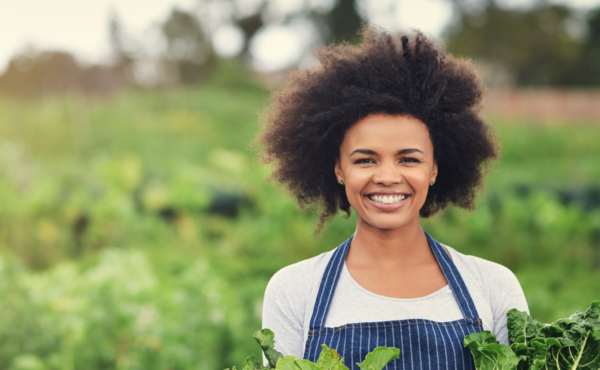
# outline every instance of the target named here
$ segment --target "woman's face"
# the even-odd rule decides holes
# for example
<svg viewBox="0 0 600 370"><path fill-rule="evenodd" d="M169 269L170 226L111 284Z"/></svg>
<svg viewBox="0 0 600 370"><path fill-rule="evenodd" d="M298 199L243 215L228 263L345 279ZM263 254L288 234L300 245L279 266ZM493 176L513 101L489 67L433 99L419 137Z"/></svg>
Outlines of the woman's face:
<svg viewBox="0 0 600 370"><path fill-rule="evenodd" d="M437 177L437 164L434 158L433 147L426 125L418 119L408 116L394 116L377 114L368 116L356 123L347 130L340 149L340 158L336 161L335 172L338 182L343 181L348 199L352 207L356 210L359 224L363 222L378 229L397 229L415 223L419 224L419 212L425 201L430 184Z"/></svg>

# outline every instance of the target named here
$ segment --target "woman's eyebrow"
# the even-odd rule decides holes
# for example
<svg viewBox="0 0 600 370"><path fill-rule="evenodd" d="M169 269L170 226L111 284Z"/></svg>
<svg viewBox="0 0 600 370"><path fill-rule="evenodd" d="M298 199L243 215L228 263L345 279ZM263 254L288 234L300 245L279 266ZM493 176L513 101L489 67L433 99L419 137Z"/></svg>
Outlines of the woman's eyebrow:
<svg viewBox="0 0 600 370"><path fill-rule="evenodd" d="M406 148L408 149L403 149L399 151L398 151L396 155L400 155L409 154L416 152L418 152L422 154L424 154L421 150L414 148Z"/></svg>
<svg viewBox="0 0 600 370"><path fill-rule="evenodd" d="M351 156L355 154L376 155L378 154L374 151L369 149L356 149L349 155Z"/></svg>
<svg viewBox="0 0 600 370"><path fill-rule="evenodd" d="M349 155L351 156L355 154L376 155L378 154L374 151L369 149L356 149ZM406 148L408 149L403 149L397 152L396 155L400 155L409 154L417 152L424 154L421 150L414 148Z"/></svg>

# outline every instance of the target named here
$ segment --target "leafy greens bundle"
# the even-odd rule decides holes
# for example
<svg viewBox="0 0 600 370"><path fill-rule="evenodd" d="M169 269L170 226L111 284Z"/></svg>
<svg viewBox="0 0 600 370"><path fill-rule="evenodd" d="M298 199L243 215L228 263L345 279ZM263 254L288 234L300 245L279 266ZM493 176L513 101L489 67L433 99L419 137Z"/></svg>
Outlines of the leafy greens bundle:
<svg viewBox="0 0 600 370"><path fill-rule="evenodd" d="M560 319L550 324L542 324L524 312L513 309L508 312L507 327L508 326L510 347L499 343L493 333L486 331L471 334L465 337L464 346L470 348L477 370L600 370L600 301L594 301L584 313L578 311L567 319ZM343 363L343 358L334 350L322 344L322 351L316 363L290 355L284 356L274 348L274 333L267 328L254 333L254 337L262 349L269 365L264 368L262 358L258 359L253 355L249 356L244 363L242 370L350 370ZM362 370L382 370L391 360L399 358L400 349L391 347L378 347L368 354L362 363L357 363Z"/></svg>
<svg viewBox="0 0 600 370"><path fill-rule="evenodd" d="M527 313L513 309L508 312L507 327L508 325L510 347L498 343L493 333L486 331L469 335L464 340L465 347L469 347L474 357L476 369L481 370L596 370L600 369L600 301L594 301L584 313L578 311L568 318L559 320L550 324L543 324L532 318Z"/></svg>
<svg viewBox="0 0 600 370"><path fill-rule="evenodd" d="M343 358L333 349L329 349L326 345L322 344L322 351L316 363L303 359L296 359L295 356L284 356L274 348L274 333L268 329L264 329L254 333L254 337L263 351L268 362L268 366L263 368L262 358L258 359L253 355L248 356L244 364L242 370L267 370L271 369L282 370L349 370L349 368L343 364ZM357 363L362 370L381 370L386 366L389 361L399 358L400 350L392 347L378 347L368 354L362 363ZM232 370L237 370L234 366Z"/></svg>

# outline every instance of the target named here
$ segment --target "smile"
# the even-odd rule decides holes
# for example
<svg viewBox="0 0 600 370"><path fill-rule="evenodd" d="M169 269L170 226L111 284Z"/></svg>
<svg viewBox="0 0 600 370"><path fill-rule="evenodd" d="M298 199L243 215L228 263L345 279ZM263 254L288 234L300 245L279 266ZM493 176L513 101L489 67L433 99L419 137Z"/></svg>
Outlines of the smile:
<svg viewBox="0 0 600 370"><path fill-rule="evenodd" d="M376 194L369 194L364 196L368 202L380 211L389 212L395 211L401 208L407 202L411 195L409 194L392 194L388 195Z"/></svg>
<svg viewBox="0 0 600 370"><path fill-rule="evenodd" d="M405 199L408 196L404 194L396 196L390 196L370 195L366 196L373 201L376 202L384 204L392 204L400 202Z"/></svg>

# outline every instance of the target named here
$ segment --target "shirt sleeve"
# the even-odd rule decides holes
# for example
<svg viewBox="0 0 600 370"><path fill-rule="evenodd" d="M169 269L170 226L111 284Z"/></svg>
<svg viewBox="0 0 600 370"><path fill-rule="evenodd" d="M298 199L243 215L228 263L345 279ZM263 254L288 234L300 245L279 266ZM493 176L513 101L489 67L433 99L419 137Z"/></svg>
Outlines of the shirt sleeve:
<svg viewBox="0 0 600 370"><path fill-rule="evenodd" d="M304 314L312 283L312 273L307 271L306 260L280 270L272 277L267 286L264 297L263 306L262 327L272 330L275 335L275 349L285 355L292 355L302 359L304 347L303 339L304 335Z"/></svg>
<svg viewBox="0 0 600 370"><path fill-rule="evenodd" d="M496 263L486 261L488 266L481 270L488 292L494 320L494 333L498 341L502 344L509 345L507 322L507 312L513 308L529 313L527 302L521 286L517 278L512 271L505 267Z"/></svg>

